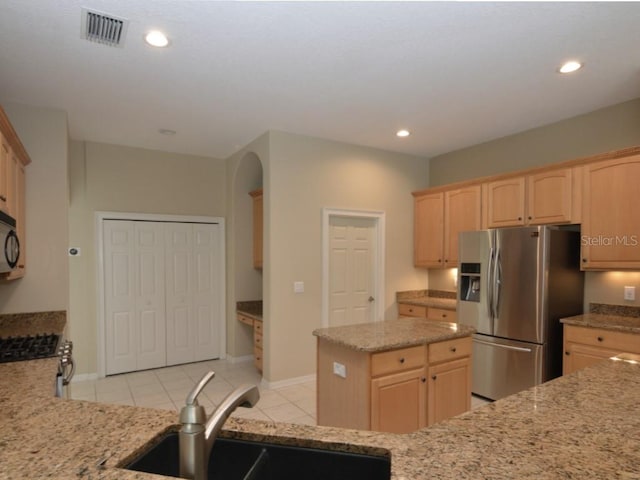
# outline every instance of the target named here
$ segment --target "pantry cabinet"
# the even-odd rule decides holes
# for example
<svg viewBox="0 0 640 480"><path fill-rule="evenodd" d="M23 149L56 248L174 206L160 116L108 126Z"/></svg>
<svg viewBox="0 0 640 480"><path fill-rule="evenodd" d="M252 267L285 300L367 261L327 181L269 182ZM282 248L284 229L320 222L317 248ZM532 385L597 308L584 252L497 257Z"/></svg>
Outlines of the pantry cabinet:
<svg viewBox="0 0 640 480"><path fill-rule="evenodd" d="M458 239L459 233L464 231L479 230L481 226L481 188L479 184L445 191L414 193L414 265L420 267L451 268L458 266Z"/></svg>
<svg viewBox="0 0 640 480"><path fill-rule="evenodd" d="M629 353L640 354L640 334L603 329L570 325L564 325L564 343L563 374L566 375L622 353Z"/></svg>
<svg viewBox="0 0 640 480"><path fill-rule="evenodd" d="M583 269L640 269L640 216L637 211L640 204L640 154L598 162L586 165L584 172L584 208L582 228L581 256Z"/></svg>

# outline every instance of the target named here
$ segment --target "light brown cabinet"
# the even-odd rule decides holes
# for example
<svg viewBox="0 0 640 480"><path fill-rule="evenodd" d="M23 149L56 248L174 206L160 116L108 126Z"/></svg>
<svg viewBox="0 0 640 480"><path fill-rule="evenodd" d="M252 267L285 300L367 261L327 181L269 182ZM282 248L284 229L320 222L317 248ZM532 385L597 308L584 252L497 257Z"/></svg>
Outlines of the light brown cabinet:
<svg viewBox="0 0 640 480"><path fill-rule="evenodd" d="M631 333L595 328L570 325L564 325L564 341L563 374L566 375L622 353L629 353L640 354L640 334Z"/></svg>
<svg viewBox="0 0 640 480"><path fill-rule="evenodd" d="M449 322L456 323L457 319L456 311L418 305L414 305L402 303L398 303L398 312L400 316L407 316L425 318L429 320Z"/></svg>
<svg viewBox="0 0 640 480"><path fill-rule="evenodd" d="M577 212L573 204L574 196L574 175L579 180L579 170L569 167L549 170L537 173L487 182L483 185L483 191L485 210L484 215L486 228L492 228L529 225L570 223L578 221Z"/></svg>
<svg viewBox="0 0 640 480"><path fill-rule="evenodd" d="M465 187L431 193L416 193L414 203L414 265L420 267L452 268L458 265L458 234L463 231L479 230L481 226L481 185L472 185Z"/></svg>
<svg viewBox="0 0 640 480"><path fill-rule="evenodd" d="M261 372L263 371L263 321L257 318L252 317L239 312L237 314L237 320L251 327L253 331L253 342L254 364L257 369Z"/></svg>
<svg viewBox="0 0 640 480"><path fill-rule="evenodd" d="M250 195L253 199L253 264L255 269L262 269L263 265L263 217L264 213L263 206L263 189L261 188L250 192Z"/></svg>
<svg viewBox="0 0 640 480"><path fill-rule="evenodd" d="M3 280L12 280L24 276L26 269L26 211L25 207L26 185L26 167L31 160L11 124L3 109L0 106L0 209L16 220L16 230L20 244L20 254L17 267L11 272L2 276Z"/></svg>
<svg viewBox="0 0 640 480"><path fill-rule="evenodd" d="M584 200L581 251L583 269L640 269L640 215L637 210L640 204L640 154L627 157L587 164L584 169Z"/></svg>
<svg viewBox="0 0 640 480"><path fill-rule="evenodd" d="M465 337L429 344L372 353L358 351L318 338L318 425L402 433L411 432L469 409L471 397L471 337ZM336 366L343 369L344 376L336 373ZM430 381L428 375L436 377Z"/></svg>

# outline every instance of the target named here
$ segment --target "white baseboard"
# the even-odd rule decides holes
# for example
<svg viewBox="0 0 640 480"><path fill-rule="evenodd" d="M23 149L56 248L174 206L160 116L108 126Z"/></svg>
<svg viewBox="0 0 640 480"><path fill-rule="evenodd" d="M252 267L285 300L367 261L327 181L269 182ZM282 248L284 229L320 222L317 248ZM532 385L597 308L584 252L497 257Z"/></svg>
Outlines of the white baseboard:
<svg viewBox="0 0 640 480"><path fill-rule="evenodd" d="M316 374L309 375L303 376L272 382L267 381L263 378L261 382L261 387L268 389L274 389L286 387L309 382L316 382Z"/></svg>
<svg viewBox="0 0 640 480"><path fill-rule="evenodd" d="M87 373L83 374L74 374L71 383L86 381L93 380L97 380L99 377L97 373Z"/></svg>
<svg viewBox="0 0 640 480"><path fill-rule="evenodd" d="M234 364L243 363L253 361L254 357L253 355L248 355L236 357L227 354L226 359L229 363Z"/></svg>

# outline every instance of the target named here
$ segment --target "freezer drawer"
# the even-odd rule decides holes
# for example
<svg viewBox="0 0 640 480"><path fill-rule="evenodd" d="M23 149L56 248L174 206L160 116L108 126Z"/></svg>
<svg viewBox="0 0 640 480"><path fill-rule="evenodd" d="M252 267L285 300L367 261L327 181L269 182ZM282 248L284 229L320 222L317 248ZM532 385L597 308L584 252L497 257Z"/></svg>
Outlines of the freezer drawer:
<svg viewBox="0 0 640 480"><path fill-rule="evenodd" d="M539 384L543 382L544 350L542 345L503 339L476 334L473 339L473 361L472 392L483 397L496 400Z"/></svg>

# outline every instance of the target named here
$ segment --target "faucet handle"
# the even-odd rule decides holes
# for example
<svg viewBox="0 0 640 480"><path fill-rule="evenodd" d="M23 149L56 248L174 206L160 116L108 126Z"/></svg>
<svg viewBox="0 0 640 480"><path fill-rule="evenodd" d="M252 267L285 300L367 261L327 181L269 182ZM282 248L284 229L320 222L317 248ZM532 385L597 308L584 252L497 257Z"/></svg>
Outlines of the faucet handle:
<svg viewBox="0 0 640 480"><path fill-rule="evenodd" d="M208 383L215 375L215 371L210 371L205 374L188 395L186 399L186 405L197 405L197 398Z"/></svg>

